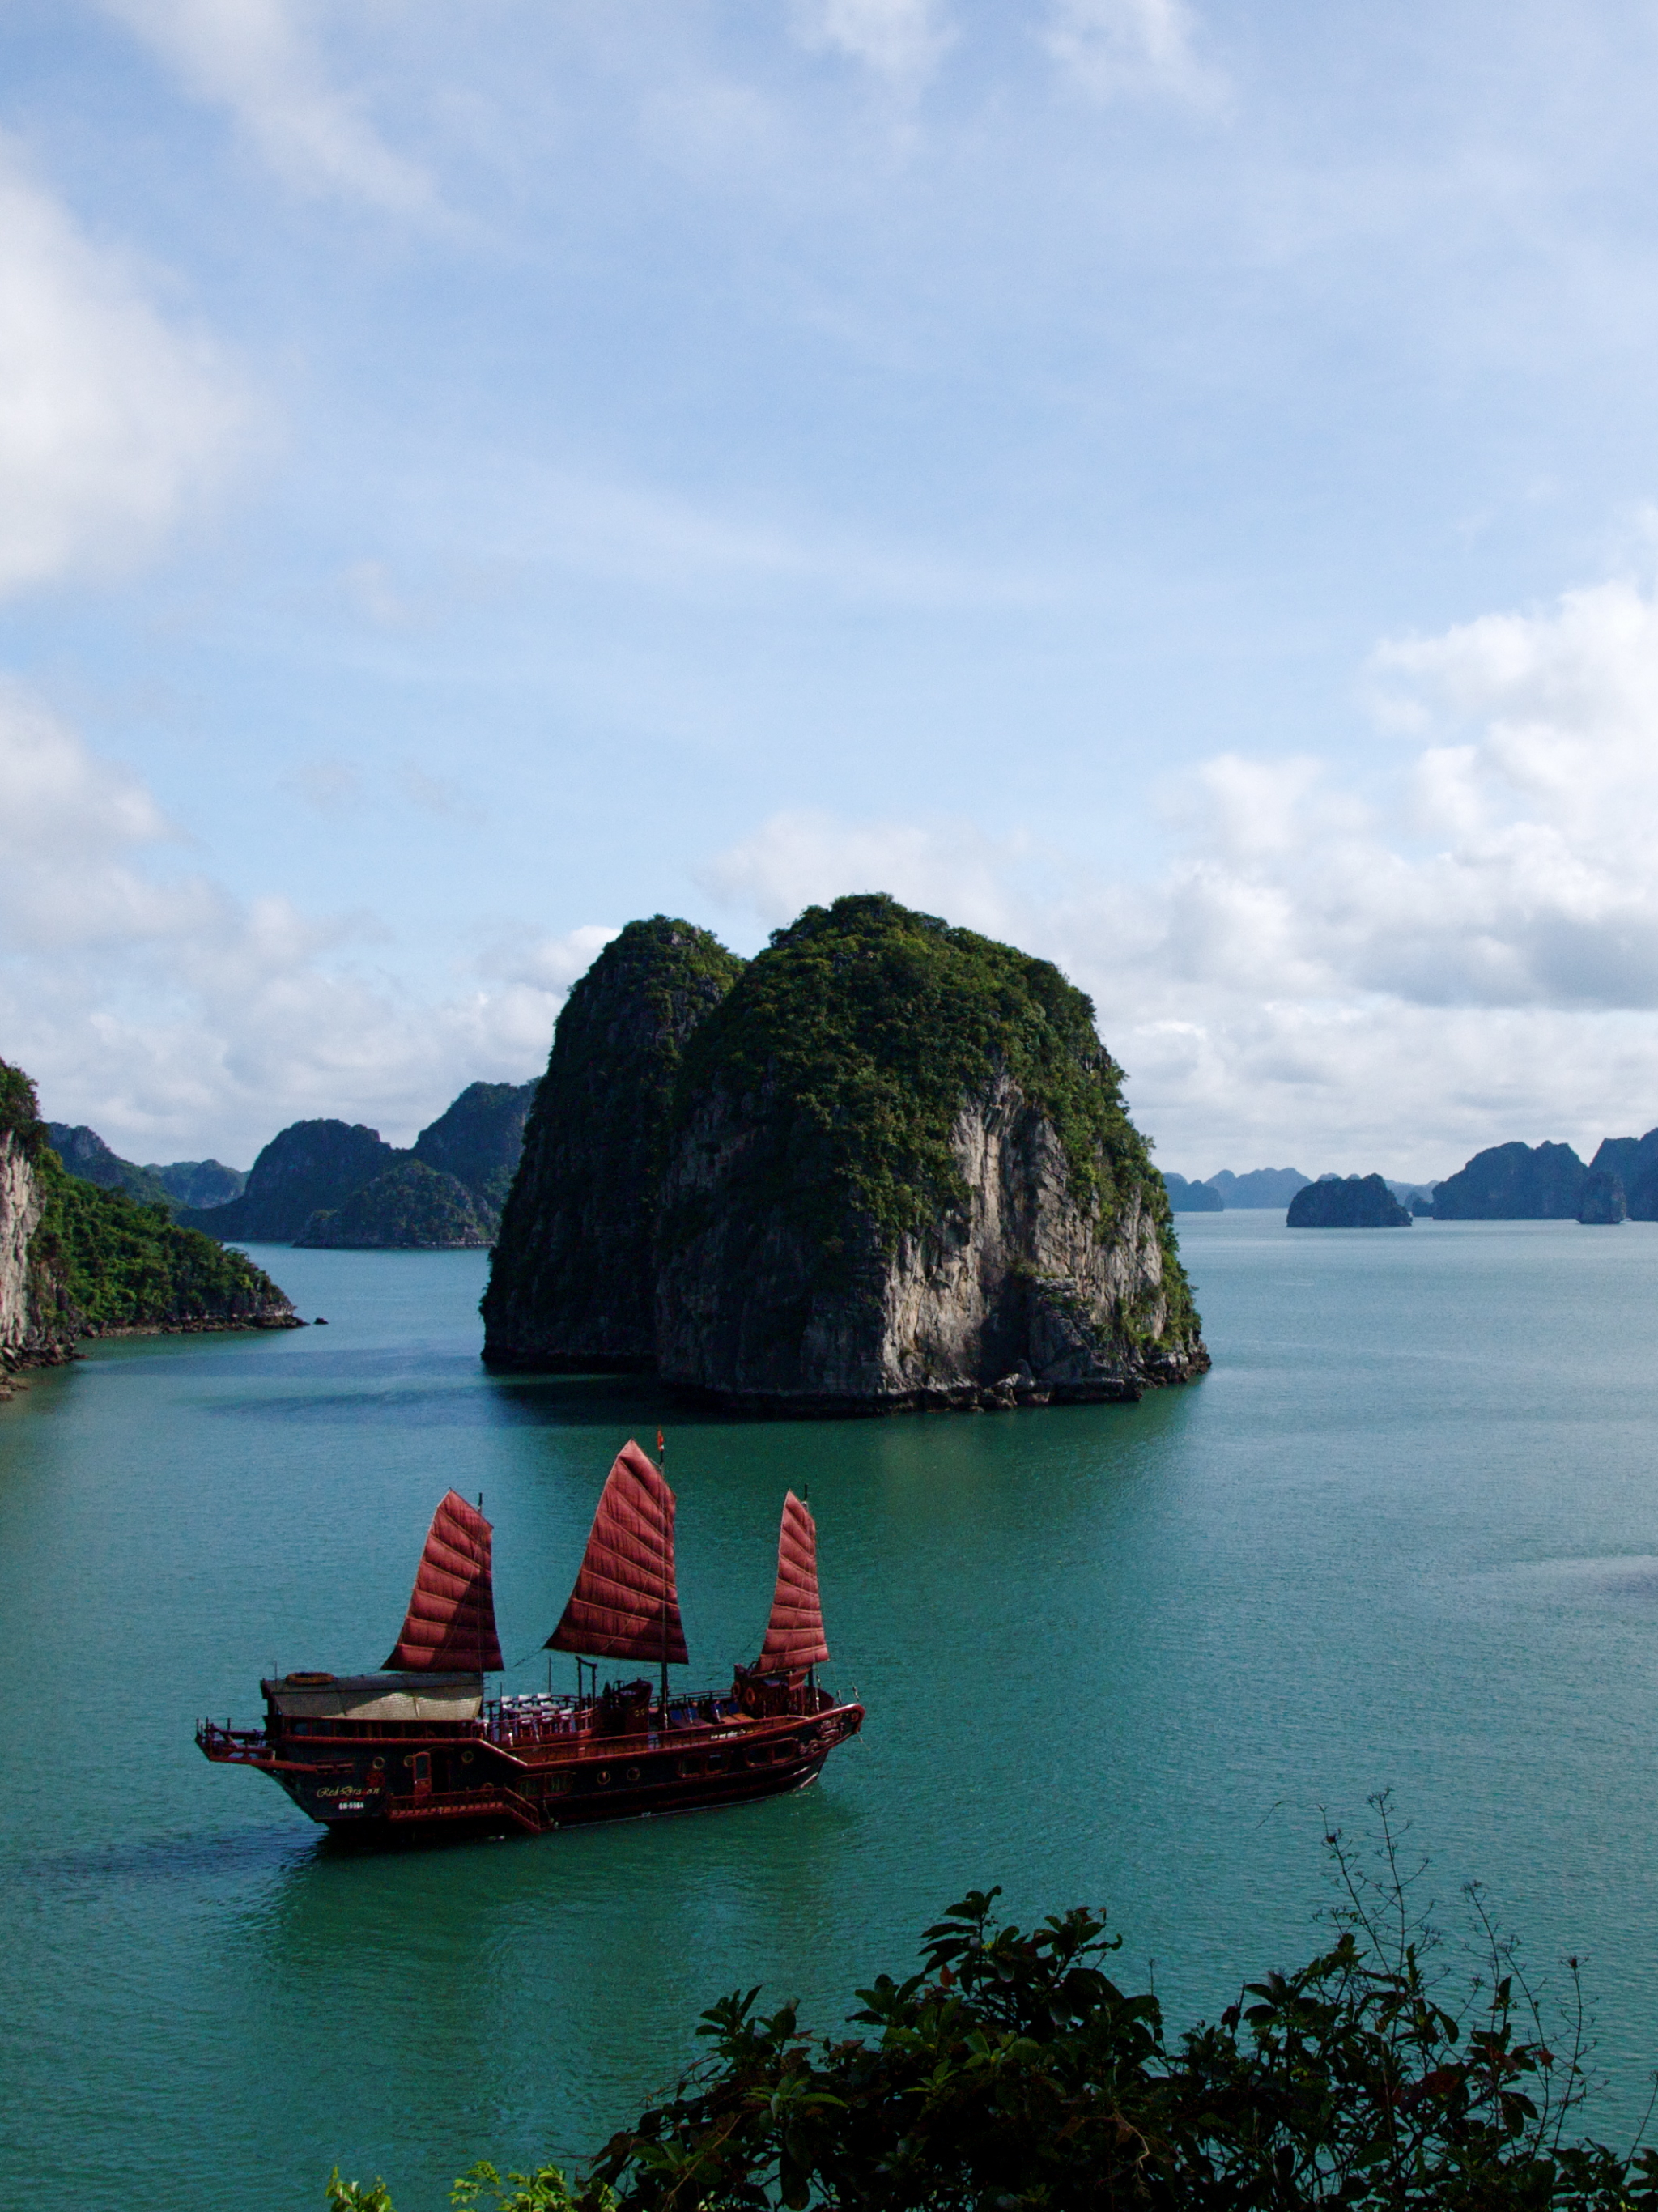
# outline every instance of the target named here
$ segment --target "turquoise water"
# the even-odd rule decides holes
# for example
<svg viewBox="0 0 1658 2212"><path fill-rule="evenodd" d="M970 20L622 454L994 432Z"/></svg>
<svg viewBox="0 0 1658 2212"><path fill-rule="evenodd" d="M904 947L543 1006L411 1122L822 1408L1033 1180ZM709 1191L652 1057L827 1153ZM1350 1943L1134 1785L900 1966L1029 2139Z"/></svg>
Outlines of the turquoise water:
<svg viewBox="0 0 1658 2212"><path fill-rule="evenodd" d="M1390 1784L1428 1850L1448 1923L1464 1877L1479 1876L1546 1978L1568 1948L1585 1954L1612 2085L1600 2120L1611 2131L1637 2106L1658 2041L1654 1825L1658 1692L1658 1227L1422 1224L1408 1232L1286 1232L1278 1217L1238 1213L1181 1223L1216 1367L1202 1385L1125 1407L831 1424L739 1425L689 1415L631 1382L488 1378L477 1362L482 1255L258 1254L325 1330L111 1345L0 1409L0 2203L61 2191L82 2212L219 2206L250 2212L315 2212L330 2165L392 2180L400 2212L437 2212L462 2165L592 2148L676 2072L703 2003L758 1981L832 2021L853 1982L905 1961L923 1922L968 1886L1000 1881L1016 1914L1102 1900L1178 2021L1228 2001L1240 1976L1310 1954L1327 1816L1361 1827L1367 1793ZM377 1665L397 1632L427 1518L445 1486L486 1494L509 1685L535 1682L613 1450L666 1422L693 1680L717 1680L763 1628L783 1488L811 1484L836 1684L867 1703L867 1731L800 1797L694 1819L385 1856L340 1851L264 1780L203 1762L190 1738L198 1712L256 1719L261 1671Z"/></svg>

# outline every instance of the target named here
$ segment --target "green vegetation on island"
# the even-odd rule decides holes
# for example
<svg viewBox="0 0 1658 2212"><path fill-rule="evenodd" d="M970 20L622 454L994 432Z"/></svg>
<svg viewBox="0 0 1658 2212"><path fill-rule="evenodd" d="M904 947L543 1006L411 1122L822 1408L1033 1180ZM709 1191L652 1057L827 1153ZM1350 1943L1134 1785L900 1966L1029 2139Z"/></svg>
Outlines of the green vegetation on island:
<svg viewBox="0 0 1658 2212"><path fill-rule="evenodd" d="M487 1361L511 1367L653 1366L666 1380L759 1409L875 1411L1136 1397L1147 1382L1185 1381L1207 1366L1161 1179L1121 1103L1121 1075L1096 1034L1091 1002L1048 963L872 894L810 909L746 965L690 924L661 916L630 925L602 952L562 1012L483 1300Z"/></svg>
<svg viewBox="0 0 1658 2212"><path fill-rule="evenodd" d="M1338 1896L1327 1944L1302 1968L1249 1981L1218 2016L1171 2039L1155 1993L1124 1990L1106 1969L1122 1938L1107 1936L1103 1914L1076 1908L1028 1929L997 1923L994 1892L969 1893L923 1935L919 1971L860 1988L847 2030L819 2038L801 2026L794 2003L765 2011L755 1989L732 1993L701 2017L708 2056L573 2177L555 2166L505 2177L482 2163L457 2182L452 2203L501 2212L1658 2212L1658 2153L1612 2148L1578 2133L1593 2063L1574 1960L1561 2002L1534 1990L1474 1890L1461 1975L1412 1901L1420 1868L1402 1863L1383 1798L1374 1860L1329 1835ZM342 2182L337 2169L326 2187L331 2212L393 2212L386 2185Z"/></svg>
<svg viewBox="0 0 1658 2212"><path fill-rule="evenodd" d="M7 1316L0 1352L8 1368L68 1358L76 1339L115 1333L295 1326L291 1304L270 1278L240 1252L229 1251L214 1239L174 1224L165 1204L144 1204L121 1189L85 1181L65 1171L39 1117L33 1085L21 1071L0 1061L0 1162L8 1170L0 1183L0 1311Z"/></svg>
<svg viewBox="0 0 1658 2212"><path fill-rule="evenodd" d="M489 1231L465 1186L452 1175L437 1171L416 1158L405 1160L350 1194L337 1209L314 1212L303 1234L293 1240L300 1247L346 1249L447 1249L484 1246L489 1242Z"/></svg>
<svg viewBox="0 0 1658 2212"><path fill-rule="evenodd" d="M877 1223L884 1249L966 1200L967 1188L950 1139L963 1102L999 1066L1053 1127L1066 1153L1072 1197L1099 1224L1111 1220L1127 1191L1152 1190L1165 1220L1168 1205L1145 1143L1121 1104L1121 1074L1096 1036L1092 1001L1048 963L872 893L807 908L792 926L779 931L687 1044L676 1107L676 1133L685 1130L708 1089L767 1097L766 1137L738 1171L759 1200L824 1240L827 1258L849 1207ZM679 1231L671 1217L663 1230L671 1245Z"/></svg>

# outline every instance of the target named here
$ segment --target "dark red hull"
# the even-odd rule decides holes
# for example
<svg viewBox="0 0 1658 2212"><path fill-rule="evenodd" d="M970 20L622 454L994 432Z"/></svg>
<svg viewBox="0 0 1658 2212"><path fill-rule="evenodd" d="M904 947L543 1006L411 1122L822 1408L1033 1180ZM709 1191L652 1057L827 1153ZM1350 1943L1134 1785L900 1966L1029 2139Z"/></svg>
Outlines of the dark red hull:
<svg viewBox="0 0 1658 2212"><path fill-rule="evenodd" d="M269 1773L309 1817L334 1829L390 1835L449 1831L461 1825L536 1833L601 1821L708 1809L800 1789L817 1778L830 1750L858 1732L865 1714L857 1704L838 1704L823 1691L803 1686L760 1701L783 1709L744 1712L729 1698L671 1700L665 1728L655 1709L629 1733L606 1728L601 1705L561 1701L540 1712L493 1705L475 1719L453 1722L288 1722L269 1694L267 1728L246 1731L203 1721L196 1739L209 1759Z"/></svg>

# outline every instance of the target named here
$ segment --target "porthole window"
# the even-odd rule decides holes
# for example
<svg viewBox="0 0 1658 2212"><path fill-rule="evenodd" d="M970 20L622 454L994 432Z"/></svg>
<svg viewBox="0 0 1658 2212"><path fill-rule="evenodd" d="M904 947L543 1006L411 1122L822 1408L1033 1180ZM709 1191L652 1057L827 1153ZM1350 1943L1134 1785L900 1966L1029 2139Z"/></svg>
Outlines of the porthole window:
<svg viewBox="0 0 1658 2212"><path fill-rule="evenodd" d="M627 1769L626 1778L631 1783L637 1783L641 1778L641 1769L636 1765L631 1765Z"/></svg>
<svg viewBox="0 0 1658 2212"><path fill-rule="evenodd" d="M470 1748L462 1752L462 1763L469 1764L472 1763L474 1757L473 1752Z"/></svg>
<svg viewBox="0 0 1658 2212"><path fill-rule="evenodd" d="M371 1761L371 1771L380 1772L384 1771L386 1762L383 1756L377 1755Z"/></svg>

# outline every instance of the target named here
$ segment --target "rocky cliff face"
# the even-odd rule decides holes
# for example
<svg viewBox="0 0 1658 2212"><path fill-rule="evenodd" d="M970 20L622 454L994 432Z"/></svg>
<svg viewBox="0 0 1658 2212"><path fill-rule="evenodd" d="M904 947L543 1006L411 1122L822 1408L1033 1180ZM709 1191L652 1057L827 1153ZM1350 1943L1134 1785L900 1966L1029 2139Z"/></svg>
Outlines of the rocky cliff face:
<svg viewBox="0 0 1658 2212"><path fill-rule="evenodd" d="M1133 1398L1147 1383L1189 1380L1209 1364L1172 1237L1164 1186L1121 1105L1121 1076L1093 1032L1091 1005L1049 965L877 896L811 910L777 937L689 1042L682 1073L658 1233L655 1344L663 1377L753 1409L833 1412Z"/></svg>
<svg viewBox="0 0 1658 2212"><path fill-rule="evenodd" d="M505 1208L483 1303L486 1362L505 1367L649 1367L654 1360L653 1237L674 1086L686 1040L731 988L743 965L710 935L688 923L660 916L628 925L575 987L559 1017L549 1064L525 1126L522 1158Z"/></svg>
<svg viewBox="0 0 1658 2212"><path fill-rule="evenodd" d="M271 1280L240 1253L228 1253L212 1239L173 1226L162 1208L138 1203L122 1189L102 1188L66 1174L38 1116L33 1087L21 1072L0 1061L0 1395L20 1369L71 1359L78 1338L106 1334L298 1326L291 1304Z"/></svg>
<svg viewBox="0 0 1658 2212"><path fill-rule="evenodd" d="M71 1356L74 1329L52 1310L54 1301L44 1297L31 1261L31 1247L44 1211L44 1197L23 1135L14 1127L0 1127L0 1399L10 1395L11 1379L23 1367L61 1362Z"/></svg>

